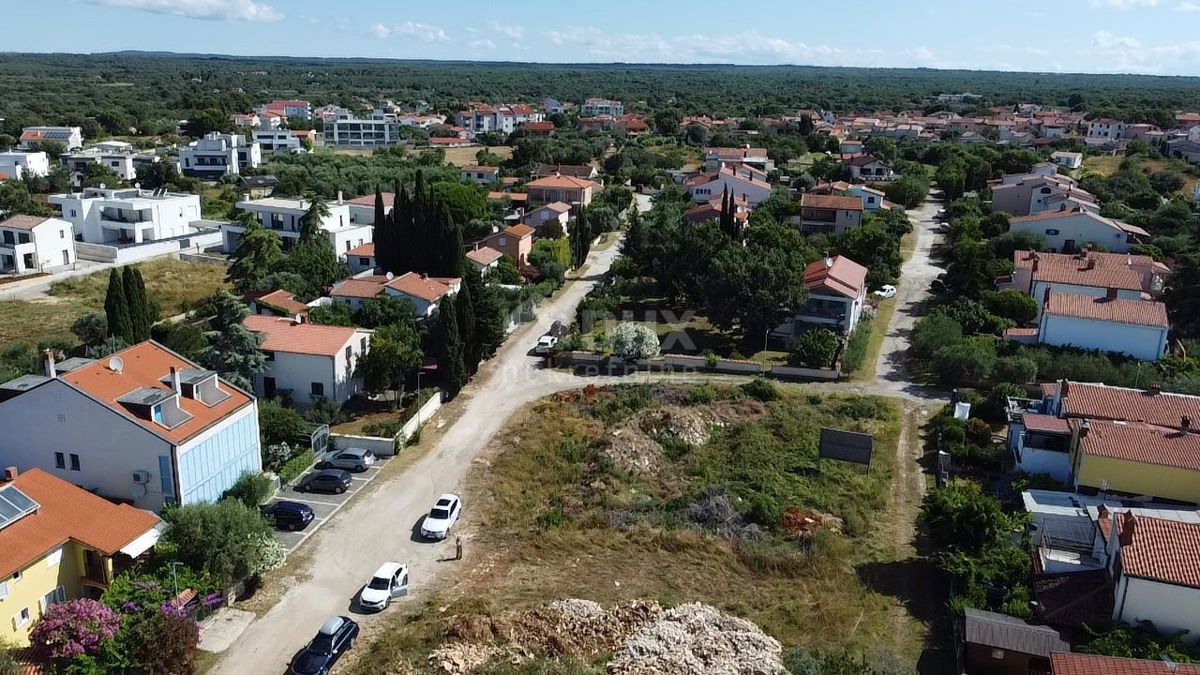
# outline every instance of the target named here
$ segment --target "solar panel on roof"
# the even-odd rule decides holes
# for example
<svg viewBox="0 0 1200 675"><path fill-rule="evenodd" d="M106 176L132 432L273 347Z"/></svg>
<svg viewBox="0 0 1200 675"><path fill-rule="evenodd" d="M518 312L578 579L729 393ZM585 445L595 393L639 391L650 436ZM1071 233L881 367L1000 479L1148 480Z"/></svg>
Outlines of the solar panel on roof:
<svg viewBox="0 0 1200 675"><path fill-rule="evenodd" d="M39 505L15 487L10 486L0 490L0 530L24 516L37 510Z"/></svg>

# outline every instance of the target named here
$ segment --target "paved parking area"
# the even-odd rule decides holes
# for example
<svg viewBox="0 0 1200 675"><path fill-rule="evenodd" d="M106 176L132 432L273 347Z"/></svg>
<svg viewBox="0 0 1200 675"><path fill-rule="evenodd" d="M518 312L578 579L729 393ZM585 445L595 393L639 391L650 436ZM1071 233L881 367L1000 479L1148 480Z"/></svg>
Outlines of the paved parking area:
<svg viewBox="0 0 1200 675"><path fill-rule="evenodd" d="M269 505L282 500L307 504L312 508L315 518L304 530L293 532L278 529L275 536L284 546L289 553L293 551L318 530L339 510L359 492L378 476L385 464L393 458L390 457L377 457L376 463L362 473L350 472L353 481L347 492L340 494L310 493L298 491L290 487L280 489ZM296 482L301 485L309 474L316 472L315 468Z"/></svg>

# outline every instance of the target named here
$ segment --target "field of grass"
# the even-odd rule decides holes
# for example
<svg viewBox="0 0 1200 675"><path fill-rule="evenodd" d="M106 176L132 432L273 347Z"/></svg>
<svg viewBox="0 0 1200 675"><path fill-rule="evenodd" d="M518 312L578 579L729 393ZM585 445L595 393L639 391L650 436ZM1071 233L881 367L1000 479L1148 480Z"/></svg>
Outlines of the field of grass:
<svg viewBox="0 0 1200 675"><path fill-rule="evenodd" d="M1092 156L1085 158L1080 174L1094 173L1107 177L1116 173L1125 157L1121 156ZM1151 173L1173 168L1173 162L1166 160L1153 160L1143 159L1140 164ZM1200 183L1200 179L1180 170L1186 181L1184 187L1177 193L1183 196L1189 197L1194 194L1195 187Z"/></svg>
<svg viewBox="0 0 1200 675"><path fill-rule="evenodd" d="M70 343L76 342L69 328L78 317L90 311L102 312L109 272L103 271L54 283L48 297L30 301L18 300L0 301L0 343L7 344L24 341L34 343L46 340L64 340ZM225 287L226 269L221 266L187 263L172 259L161 259L137 265L143 274L149 297L158 302L164 318L190 309L197 302Z"/></svg>
<svg viewBox="0 0 1200 675"><path fill-rule="evenodd" d="M473 147L445 148L445 162L459 167L477 164L476 156L479 151L483 149L482 145ZM513 150L511 146L493 146L486 148L492 153L498 156L503 160L511 159Z"/></svg>
<svg viewBox="0 0 1200 675"><path fill-rule="evenodd" d="M527 407L493 442L489 461L479 463L466 493L475 496L469 565L441 595L390 622L350 671L355 673L432 672L425 655L445 639L448 626L467 617L533 608L559 598L585 598L607 605L641 599L668 605L699 601L753 621L785 646L880 655L915 664L925 628L880 580L900 575L890 510L903 415L892 401L870 397L822 396L793 389L773 389L776 400L761 401L743 387L628 385L564 393ZM876 443L872 471L816 458L819 429L825 425L873 433ZM842 519L842 532L828 527L811 538L794 536L783 524L791 507L810 509ZM591 662L523 669L503 666L474 672L603 672L604 653ZM644 469L617 448L632 436L652 441ZM695 418L710 420L708 440L681 431Z"/></svg>

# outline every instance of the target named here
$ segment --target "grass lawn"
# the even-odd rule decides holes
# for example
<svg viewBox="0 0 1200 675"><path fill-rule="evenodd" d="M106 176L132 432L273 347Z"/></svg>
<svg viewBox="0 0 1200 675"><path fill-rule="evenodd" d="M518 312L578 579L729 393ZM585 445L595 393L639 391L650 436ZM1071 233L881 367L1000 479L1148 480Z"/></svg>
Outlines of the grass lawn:
<svg viewBox="0 0 1200 675"><path fill-rule="evenodd" d="M480 150L485 149L481 146L469 147L445 148L445 162L459 167L477 164L476 156ZM498 156L503 160L509 160L512 156L513 150L511 146L493 146L486 149Z"/></svg>
<svg viewBox="0 0 1200 675"><path fill-rule="evenodd" d="M1091 172L1107 177L1116 173L1125 157L1121 156L1092 156L1085 158L1082 169L1077 173L1081 174ZM1196 186L1200 183L1200 179L1189 174L1182 170L1177 170L1185 178L1185 185L1177 194L1187 197L1193 196ZM1152 173L1173 168L1172 163L1167 160L1156 160L1142 159L1140 163L1145 169Z"/></svg>
<svg viewBox="0 0 1200 675"><path fill-rule="evenodd" d="M435 672L426 657L430 650L450 638L505 640L452 630L451 626L476 625L504 611L533 609L557 598L584 598L607 605L641 599L668 606L699 601L754 622L788 649L797 648L888 654L906 664L916 664L926 630L886 580L905 573L894 542L893 485L904 414L893 401L871 397L825 396L780 387L777 399L762 403L737 387L625 385L613 388L577 390L539 401L518 414L493 442L488 461L479 463L467 485L476 502L467 564L442 594L406 616L396 616L353 666L352 673ZM818 430L825 425L873 433L876 440L875 462L869 473L852 466L816 458ZM557 665L536 651L532 669L486 669L474 672L602 673L607 653ZM801 535L785 526L784 514L797 507L840 519L842 524Z"/></svg>
<svg viewBox="0 0 1200 675"><path fill-rule="evenodd" d="M880 301L871 324L871 334L864 359L860 367L854 374L853 381L860 382L875 382L877 375L877 366L878 356L896 308L896 298Z"/></svg>
<svg viewBox="0 0 1200 675"><path fill-rule="evenodd" d="M105 270L90 275L72 278L52 285L49 297L31 301L18 300L0 301L0 342L6 344L22 341L34 343L50 339L63 339L73 343L75 339L69 328L79 316L90 311L102 312L109 272ZM226 268L222 266L188 263L172 259L162 259L138 264L146 284L148 296L159 303L163 317L171 316L190 309L194 304L226 286L225 281Z"/></svg>

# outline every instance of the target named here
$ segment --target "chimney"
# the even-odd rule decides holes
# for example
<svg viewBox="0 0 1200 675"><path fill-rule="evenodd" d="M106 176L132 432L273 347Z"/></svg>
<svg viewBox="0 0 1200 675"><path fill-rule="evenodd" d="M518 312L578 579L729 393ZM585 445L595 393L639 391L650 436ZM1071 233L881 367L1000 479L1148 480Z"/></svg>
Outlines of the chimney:
<svg viewBox="0 0 1200 675"><path fill-rule="evenodd" d="M337 204L340 205L344 203L343 196L343 191L338 189L337 194Z"/></svg>
<svg viewBox="0 0 1200 675"><path fill-rule="evenodd" d="M1192 420L1189 415L1183 415L1181 418L1181 430L1186 432L1190 430Z"/></svg>
<svg viewBox="0 0 1200 675"><path fill-rule="evenodd" d="M1151 395L1157 395L1161 393L1161 388L1162 386L1160 382L1151 382L1148 386L1147 393Z"/></svg>
<svg viewBox="0 0 1200 675"><path fill-rule="evenodd" d="M53 350L49 349L44 349L45 359L45 373L46 377L53 378L57 377L55 358Z"/></svg>
<svg viewBox="0 0 1200 675"><path fill-rule="evenodd" d="M826 269L828 269L832 268L833 264L833 258L827 256L824 260L824 265Z"/></svg>
<svg viewBox="0 0 1200 675"><path fill-rule="evenodd" d="M1109 287L1111 288L1106 288L1106 293L1105 297L1106 301L1112 301L1118 299L1118 289Z"/></svg>
<svg viewBox="0 0 1200 675"><path fill-rule="evenodd" d="M1090 420L1085 419L1080 423L1079 434L1079 438L1082 439L1087 437L1090 431Z"/></svg>
<svg viewBox="0 0 1200 675"><path fill-rule="evenodd" d="M3 482L9 482L13 481L19 476L19 472L16 466L5 467L3 477Z"/></svg>
<svg viewBox="0 0 1200 675"><path fill-rule="evenodd" d="M1069 393L1069 380L1064 379L1060 381L1059 392L1059 399L1066 399Z"/></svg>
<svg viewBox="0 0 1200 675"><path fill-rule="evenodd" d="M1095 258L1090 256L1085 255L1086 263L1084 269L1087 270L1091 270L1095 269L1096 263Z"/></svg>
<svg viewBox="0 0 1200 675"><path fill-rule="evenodd" d="M172 390L178 395L181 395L181 385L179 375L177 370L173 365L170 369L170 377Z"/></svg>
<svg viewBox="0 0 1200 675"><path fill-rule="evenodd" d="M1038 271L1039 261L1039 257L1034 253L1032 260L1032 272L1036 273Z"/></svg>

